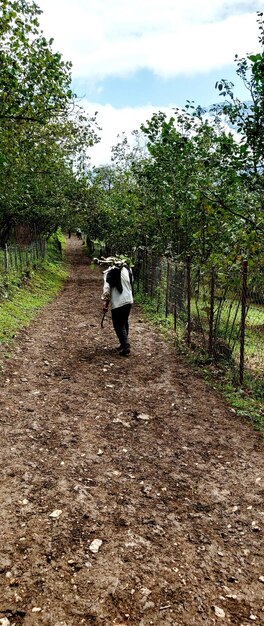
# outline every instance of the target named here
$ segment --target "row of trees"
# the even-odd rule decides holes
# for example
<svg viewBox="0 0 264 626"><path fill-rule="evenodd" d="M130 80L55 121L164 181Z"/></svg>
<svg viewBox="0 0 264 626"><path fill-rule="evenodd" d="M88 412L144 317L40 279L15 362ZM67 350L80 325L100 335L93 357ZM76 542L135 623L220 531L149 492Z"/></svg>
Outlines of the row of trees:
<svg viewBox="0 0 264 626"><path fill-rule="evenodd" d="M249 91L248 102L241 102L234 96L232 84L220 79L216 86L224 101L207 112L188 100L184 109L174 109L174 114L169 120L162 110L135 131L132 145L124 135L113 149L111 165L97 168L89 166L89 147L99 140L96 118L85 115L71 88L71 64L64 61L59 53L53 51L53 41L45 38L39 26L40 8L31 0L0 0L0 247L7 242L18 225L26 226L36 232L49 235L58 225L69 228L78 225L93 239L101 239L114 251L128 252L135 246L147 246L157 251L181 255L191 254L201 262L232 263L247 254L255 263L261 263L263 234L264 184L264 34L263 13L257 13L261 50L242 59L236 59L237 73Z"/></svg>
<svg viewBox="0 0 264 626"><path fill-rule="evenodd" d="M240 102L233 93L233 85L222 79L215 85L225 102L205 111L188 100L185 109L174 109L174 114L169 120L162 110L134 132L134 144L130 146L125 136L121 137L119 144L112 149L112 162L110 166L95 169L91 175L90 202L87 226L92 235L99 237L118 250L128 250L133 246L146 245L160 252L166 251L183 256L188 252L202 262L233 263L246 254L256 263L260 263L263 250L264 180L264 37L263 14L258 12L257 20L259 24L261 51L241 59L236 59L238 75L249 90L248 102Z"/></svg>
<svg viewBox="0 0 264 626"><path fill-rule="evenodd" d="M40 10L35 2L22 0L1 0L0 5L0 205L0 246L10 239L17 225L22 224L33 231L48 234L56 229L57 225L76 223L76 215L86 201L87 184L86 177L88 148L98 140L96 118L86 116L71 89L71 64L63 61L61 55L52 49L53 41L46 39L40 28L39 21Z"/></svg>

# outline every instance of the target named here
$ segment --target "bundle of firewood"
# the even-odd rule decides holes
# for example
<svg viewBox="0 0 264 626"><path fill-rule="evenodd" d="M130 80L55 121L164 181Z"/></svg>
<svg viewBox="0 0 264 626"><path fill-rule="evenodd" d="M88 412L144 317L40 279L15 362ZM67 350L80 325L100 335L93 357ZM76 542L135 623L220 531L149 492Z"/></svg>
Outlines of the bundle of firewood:
<svg viewBox="0 0 264 626"><path fill-rule="evenodd" d="M118 266L123 265L127 262L123 259L122 259L115 257L102 257L99 259L95 257L94 259L93 257L93 263L97 264L101 266L110 266L114 265Z"/></svg>

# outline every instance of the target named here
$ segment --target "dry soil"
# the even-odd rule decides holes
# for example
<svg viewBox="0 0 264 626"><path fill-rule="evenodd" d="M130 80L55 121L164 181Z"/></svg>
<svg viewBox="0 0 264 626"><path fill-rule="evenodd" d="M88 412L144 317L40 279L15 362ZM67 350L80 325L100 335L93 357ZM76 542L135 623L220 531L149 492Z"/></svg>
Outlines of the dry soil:
<svg viewBox="0 0 264 626"><path fill-rule="evenodd" d="M264 471L263 439L251 426L236 416L217 394L197 374L193 373L177 354L143 318L136 305L131 314L130 332L132 349L130 358L121 357L114 351L117 344L109 315L101 329L101 305L102 271L89 266L80 241L71 238L67 252L71 265L70 277L56 299L43 310L28 329L19 333L12 348L12 357L5 361L0 395L1 467L0 507L0 625L93 626L196 626L217 624L247 626L264 624L264 570L263 547L264 513Z"/></svg>

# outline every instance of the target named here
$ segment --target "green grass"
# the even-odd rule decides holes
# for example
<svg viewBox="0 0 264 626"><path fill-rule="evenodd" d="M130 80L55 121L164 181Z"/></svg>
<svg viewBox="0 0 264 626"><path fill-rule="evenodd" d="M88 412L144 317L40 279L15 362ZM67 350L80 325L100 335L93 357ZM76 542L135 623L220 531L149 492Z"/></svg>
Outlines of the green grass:
<svg viewBox="0 0 264 626"><path fill-rule="evenodd" d="M263 364L264 356L264 309L263 305L251 303L247 312L246 320L245 341L245 365L247 369L257 376L264 374ZM221 313L217 327L217 337L225 342L233 350L232 357L238 366L240 347L239 343L241 312L241 305L234 300L230 300L226 299L221 309ZM155 322L155 316L157 317L159 325L164 326L168 325L172 319L172 315L165 319L165 288L161 289L157 287L152 298L148 294L143 294L140 290L141 298L144 298L144 303ZM198 331L193 339L201 344L205 339L208 343L209 325L209 300L204 300L200 297L197 304L193 298L191 301L191 316L192 322L201 324L204 332L204 336ZM182 312L177 322L177 333L180 337L184 334L187 314ZM161 305L157 314L157 308L158 298L160 299ZM217 304L215 310L214 319L217 320Z"/></svg>
<svg viewBox="0 0 264 626"><path fill-rule="evenodd" d="M0 343L9 344L20 329L29 325L30 321L36 316L39 310L52 300L61 288L67 277L68 273L64 260L54 238L49 243L47 253L47 258L38 266L34 268L31 267L23 277L18 278L11 280L8 289L5 293L4 297L0 298Z"/></svg>
<svg viewBox="0 0 264 626"><path fill-rule="evenodd" d="M194 349L188 349L184 341L185 329L185 324L179 320L176 335L173 330L173 316L169 315L166 319L163 312L159 313L156 310L157 306L157 302L148 295L138 291L135 295L135 303L139 305L145 318L161 330L163 336L166 340L173 341L175 348L185 359L187 363L193 367L196 372L204 378L211 387L219 391L237 415L250 420L255 427L264 433L264 406L263 402L264 394L264 388L263 377L257 372L245 371L243 387L238 386L238 369L237 365L234 361L228 362L224 361L218 364L210 361L207 354L204 350ZM252 312L253 316L250 319L255 321L254 312Z"/></svg>
<svg viewBox="0 0 264 626"><path fill-rule="evenodd" d="M247 381L247 377L245 375L245 383L242 388L234 388L233 384L228 382L227 377L225 380L225 384L220 387L220 390L228 402L234 409L237 415L250 420L258 430L264 433L264 416L263 393L263 382L257 380L253 381Z"/></svg>
<svg viewBox="0 0 264 626"><path fill-rule="evenodd" d="M263 372L264 338L264 309L263 305L250 304L246 318L245 345L245 359L247 367L257 374ZM221 310L221 314L217 330L218 337L223 339L232 346L234 346L233 356L236 361L239 357L239 340L241 312L241 306L239 305L237 316L237 301L226 300ZM205 313L205 309L209 310L209 301L207 307L203 307L201 301L198 301L198 308L201 322L204 328L208 332L209 323L208 318ZM197 308L192 300L191 307L191 316L197 319ZM215 316L218 313L215 310ZM232 336L229 335L232 330Z"/></svg>

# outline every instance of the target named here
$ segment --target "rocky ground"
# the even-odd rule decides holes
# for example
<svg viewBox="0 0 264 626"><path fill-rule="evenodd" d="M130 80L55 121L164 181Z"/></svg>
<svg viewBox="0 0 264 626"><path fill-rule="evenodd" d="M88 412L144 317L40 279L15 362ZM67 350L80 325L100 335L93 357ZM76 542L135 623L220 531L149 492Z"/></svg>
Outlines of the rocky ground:
<svg viewBox="0 0 264 626"><path fill-rule="evenodd" d="M68 255L71 262L71 276L55 301L42 310L31 326L16 337L11 358L4 360L0 394L1 466L0 508L0 625L93 626L196 626L217 624L247 626L264 624L264 555L263 542L264 518L264 468L263 439L251 426L236 416L217 394L186 366L173 349L144 321L138 308L134 307L131 317L131 357L122 359L114 350L117 344L108 315L104 329L100 329L102 276L100 268L89 268L80 242L73 237L68 243Z"/></svg>

